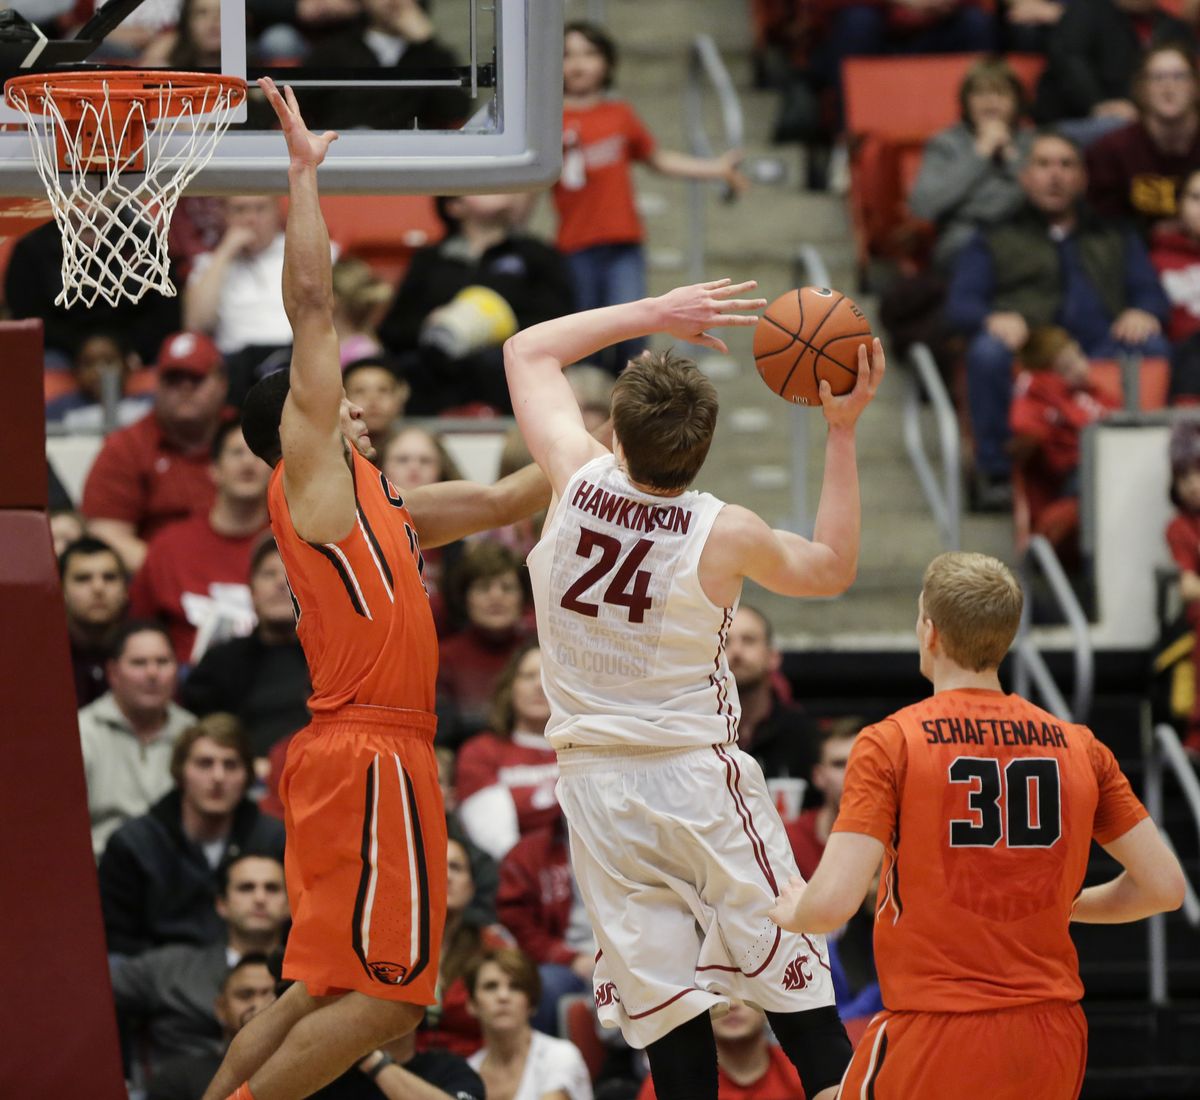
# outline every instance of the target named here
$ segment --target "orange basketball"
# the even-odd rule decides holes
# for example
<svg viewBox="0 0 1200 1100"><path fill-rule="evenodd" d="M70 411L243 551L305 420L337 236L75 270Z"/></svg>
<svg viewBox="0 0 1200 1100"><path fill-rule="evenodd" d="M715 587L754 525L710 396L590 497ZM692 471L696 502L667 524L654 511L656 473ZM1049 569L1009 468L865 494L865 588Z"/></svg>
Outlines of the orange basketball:
<svg viewBox="0 0 1200 1100"><path fill-rule="evenodd" d="M792 402L812 406L820 406L819 385L822 378L828 381L835 396L853 389L857 377L858 347L865 344L870 352L872 333L865 315L850 298L838 291L819 287L805 287L790 291L773 301L757 322L753 344L755 363L760 375L771 390Z"/></svg>

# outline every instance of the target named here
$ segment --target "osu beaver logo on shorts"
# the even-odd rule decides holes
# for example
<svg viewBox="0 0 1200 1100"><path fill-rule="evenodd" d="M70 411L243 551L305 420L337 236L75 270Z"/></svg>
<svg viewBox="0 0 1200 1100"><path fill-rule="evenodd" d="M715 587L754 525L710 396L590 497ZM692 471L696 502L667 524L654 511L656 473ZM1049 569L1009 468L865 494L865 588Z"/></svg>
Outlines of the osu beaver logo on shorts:
<svg viewBox="0 0 1200 1100"><path fill-rule="evenodd" d="M808 982L812 980L812 974L808 966L809 956L805 954L799 956L789 963L785 969L782 983L785 990L798 990L806 988Z"/></svg>
<svg viewBox="0 0 1200 1100"><path fill-rule="evenodd" d="M610 981L606 981L597 986L595 992L595 1003L596 1007L604 1007L616 1003L620 1003L620 997L614 984Z"/></svg>
<svg viewBox="0 0 1200 1100"><path fill-rule="evenodd" d="M376 979L386 984L397 985L401 984L408 972L407 967L397 963L382 961L368 961L366 965Z"/></svg>

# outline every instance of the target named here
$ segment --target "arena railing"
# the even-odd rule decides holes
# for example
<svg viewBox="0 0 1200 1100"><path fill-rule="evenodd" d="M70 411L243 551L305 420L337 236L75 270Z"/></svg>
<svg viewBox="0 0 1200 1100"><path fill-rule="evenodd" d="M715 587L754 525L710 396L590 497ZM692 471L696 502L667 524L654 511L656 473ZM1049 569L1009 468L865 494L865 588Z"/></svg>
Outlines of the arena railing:
<svg viewBox="0 0 1200 1100"><path fill-rule="evenodd" d="M1094 654L1088 620L1052 546L1044 536L1032 535L1020 568L1026 596L1015 646L1014 692L1027 697L1032 685L1048 709L1066 721L1085 722L1091 705L1094 686ZM1033 581L1038 572L1048 582L1050 592L1070 631L1074 658L1074 682L1071 704L1067 703L1034 640L1032 627Z"/></svg>
<svg viewBox="0 0 1200 1100"><path fill-rule="evenodd" d="M910 370L906 375L902 420L904 444L917 476L920 487L933 515L944 551L957 550L961 547L962 508L961 475L961 445L957 414L930 349L924 343L915 343L909 353ZM922 423L923 396L932 412L940 450L940 474L935 469L926 449Z"/></svg>
<svg viewBox="0 0 1200 1100"><path fill-rule="evenodd" d="M1166 723L1155 725L1147 722L1144 749L1144 797L1146 807L1151 817L1159 826L1166 843L1175 851L1164 826L1163 777L1168 770L1173 774L1181 790L1200 838L1200 782L1175 730ZM1147 920L1149 1000L1159 1008L1169 1003L1166 914L1157 914ZM1190 928L1200 930L1200 898L1185 871L1185 893L1182 912Z"/></svg>

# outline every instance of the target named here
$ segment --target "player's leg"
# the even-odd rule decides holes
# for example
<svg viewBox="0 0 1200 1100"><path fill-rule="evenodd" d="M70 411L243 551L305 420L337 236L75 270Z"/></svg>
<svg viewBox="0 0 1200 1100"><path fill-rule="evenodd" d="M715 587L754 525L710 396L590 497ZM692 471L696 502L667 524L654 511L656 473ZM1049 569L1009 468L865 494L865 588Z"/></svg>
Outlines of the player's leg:
<svg viewBox="0 0 1200 1100"><path fill-rule="evenodd" d="M655 1094L658 1100L718 1100L717 1051L709 1013L704 1011L647 1046L646 1052L650 1065Z"/></svg>
<svg viewBox="0 0 1200 1100"><path fill-rule="evenodd" d="M806 1096L812 1100L832 1100L854 1052L836 1008L830 1005L805 1011L791 1012L768 1012L767 1016L780 1046L800 1075Z"/></svg>

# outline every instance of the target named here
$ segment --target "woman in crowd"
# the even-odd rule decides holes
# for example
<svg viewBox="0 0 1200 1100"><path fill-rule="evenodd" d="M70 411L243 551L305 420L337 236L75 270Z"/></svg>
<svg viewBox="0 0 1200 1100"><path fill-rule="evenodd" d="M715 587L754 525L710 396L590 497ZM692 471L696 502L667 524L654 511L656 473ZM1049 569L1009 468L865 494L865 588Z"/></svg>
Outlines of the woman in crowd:
<svg viewBox="0 0 1200 1100"><path fill-rule="evenodd" d="M508 948L483 953L467 969L466 978L470 1009L481 1025L485 1046L469 1058L470 1065L482 1076L489 1100L593 1100L590 1076L579 1050L571 1043L533 1030L529 1020L540 995L538 975L535 965L519 950Z"/></svg>
<svg viewBox="0 0 1200 1100"><path fill-rule="evenodd" d="M496 686L491 717L491 730L468 739L458 753L456 790L459 819L471 840L498 861L523 837L534 830L554 824L560 813L554 789L557 778L556 754L545 739L544 732L550 709L542 687L540 648L532 641L517 651L504 670Z"/></svg>

